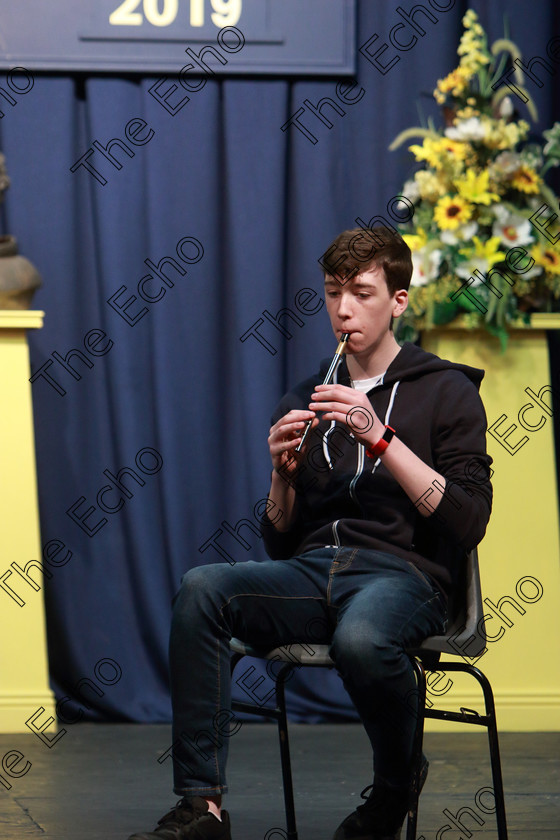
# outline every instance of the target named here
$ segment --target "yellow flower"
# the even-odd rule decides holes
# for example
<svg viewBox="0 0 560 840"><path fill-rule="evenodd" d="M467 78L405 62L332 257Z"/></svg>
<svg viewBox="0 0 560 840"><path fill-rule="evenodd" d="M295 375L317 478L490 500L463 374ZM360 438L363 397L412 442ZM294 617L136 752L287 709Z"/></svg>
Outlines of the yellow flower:
<svg viewBox="0 0 560 840"><path fill-rule="evenodd" d="M491 62L487 52L486 37L482 26L478 23L476 18L469 19L465 16L463 20L465 31L461 37L459 46L457 52L462 58L460 64L464 67L469 67L473 72L477 72L479 68Z"/></svg>
<svg viewBox="0 0 560 840"><path fill-rule="evenodd" d="M421 198L427 201L434 203L447 192L447 188L440 178L432 172L426 171L420 171L415 174L414 179L416 181Z"/></svg>
<svg viewBox="0 0 560 840"><path fill-rule="evenodd" d="M535 245L530 252L536 263L544 268L548 273L560 275L560 255L550 247L544 248L540 245Z"/></svg>
<svg viewBox="0 0 560 840"><path fill-rule="evenodd" d="M470 97L467 100L468 105L461 109L457 110L456 117L453 122L455 126L458 122L465 121L471 118L480 118L480 111L472 106L475 104L475 100Z"/></svg>
<svg viewBox="0 0 560 840"><path fill-rule="evenodd" d="M502 261L506 256L505 252L498 250L501 240L500 236L494 236L483 242L478 236L473 236L474 249L471 247L459 250L460 254L470 259L476 258L486 260L488 265L488 269L497 263Z"/></svg>
<svg viewBox="0 0 560 840"><path fill-rule="evenodd" d="M437 101L441 104L445 101L445 94L450 93L456 97L460 96L467 88L469 79L471 74L466 72L463 68L459 67L452 71L442 80L438 80L436 89L434 95Z"/></svg>
<svg viewBox="0 0 560 840"><path fill-rule="evenodd" d="M511 184L517 189L525 193L538 193L541 185L541 180L533 168L523 163L522 166L517 170L512 179Z"/></svg>
<svg viewBox="0 0 560 840"><path fill-rule="evenodd" d="M434 218L436 222L441 230L454 230L469 220L472 214L473 210L472 206L458 196L445 196L438 201L434 210Z"/></svg>
<svg viewBox="0 0 560 840"><path fill-rule="evenodd" d="M463 18L465 30L461 38L457 52L460 57L459 66L448 74L445 78L438 81L433 95L439 104L444 104L446 97L449 92L453 97L458 98L467 90L469 82L478 72L481 68L490 63L491 59L488 52L486 36L483 28L478 22L476 14L467 12Z"/></svg>
<svg viewBox="0 0 560 840"><path fill-rule="evenodd" d="M417 161L425 160L429 160L429 157L431 157L432 153L431 149L434 142L432 138L425 138L425 139L422 145L416 144L409 146L409 150L413 153Z"/></svg>
<svg viewBox="0 0 560 840"><path fill-rule="evenodd" d="M482 119L487 129L484 141L485 145L493 149L506 149L513 150L517 143L525 139L530 125L522 119L517 122L508 122L502 118L497 120L484 117Z"/></svg>
<svg viewBox="0 0 560 840"><path fill-rule="evenodd" d="M499 196L495 193L489 191L489 175L488 171L484 171L477 175L473 169L469 169L464 177L456 180L455 184L461 197L473 203L488 205L494 201L499 201Z"/></svg>
<svg viewBox="0 0 560 840"><path fill-rule="evenodd" d="M464 54L461 60L460 66L470 69L473 68L475 73L480 67L489 63L489 59L475 44L471 44L468 49L464 51Z"/></svg>
<svg viewBox="0 0 560 840"><path fill-rule="evenodd" d="M475 37L478 36L484 36L484 30L478 21L478 17L474 10L468 10L463 17L462 22L466 31L463 36Z"/></svg>
<svg viewBox="0 0 560 840"><path fill-rule="evenodd" d="M442 137L437 150L439 150L461 160L465 160L470 151L470 145L465 142L453 140L446 137Z"/></svg>
<svg viewBox="0 0 560 840"><path fill-rule="evenodd" d="M470 151L470 147L468 143L453 140L446 137L441 137L436 140L430 137L426 137L422 146L416 145L409 146L409 150L413 152L417 161L427 160L428 165L438 170L442 168L446 165L458 161L465 160Z"/></svg>
<svg viewBox="0 0 560 840"><path fill-rule="evenodd" d="M427 244L428 240L427 234L422 227L418 227L416 234L403 234L402 238L409 247L411 251L418 251Z"/></svg>

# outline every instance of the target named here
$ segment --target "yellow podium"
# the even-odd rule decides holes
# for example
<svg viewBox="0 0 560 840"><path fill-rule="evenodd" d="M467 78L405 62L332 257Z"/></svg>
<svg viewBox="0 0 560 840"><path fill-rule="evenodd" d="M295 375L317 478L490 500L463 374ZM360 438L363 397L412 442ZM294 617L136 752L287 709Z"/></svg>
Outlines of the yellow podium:
<svg viewBox="0 0 560 840"><path fill-rule="evenodd" d="M447 327L422 334L422 347L444 358L483 369L487 372L480 388L488 419L488 453L494 458L492 482L494 489L493 510L487 532L479 548L482 589L486 629L492 639L476 665L490 678L496 701L499 730L560 730L560 563L559 518L554 450L551 388L560 394L560 371L551 378L545 329L560 329L560 315L539 314L531 317L531 327L512 330L506 354L500 354L497 340L484 331ZM475 709L481 707L473 679L458 678L444 700ZM450 731L452 724L429 721L428 731ZM437 707L436 696L430 695Z"/></svg>
<svg viewBox="0 0 560 840"><path fill-rule="evenodd" d="M34 438L27 330L42 327L44 312L28 310L0 310L0 484L0 663L2 678L0 689L0 733L30 732L24 723L42 706L46 713L41 716L42 723L54 714L54 697L49 687L44 606L41 547L39 525Z"/></svg>

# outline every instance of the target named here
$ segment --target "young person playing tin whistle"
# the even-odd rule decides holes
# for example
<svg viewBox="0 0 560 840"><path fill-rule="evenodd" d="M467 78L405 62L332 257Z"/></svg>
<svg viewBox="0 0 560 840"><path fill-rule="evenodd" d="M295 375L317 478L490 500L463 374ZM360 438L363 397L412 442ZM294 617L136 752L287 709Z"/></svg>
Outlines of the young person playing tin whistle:
<svg viewBox="0 0 560 840"><path fill-rule="evenodd" d="M362 230L343 231L331 246L332 262L326 262L325 287L326 307L337 342L348 332L344 353L330 383L323 384L329 363L327 359L316 373L284 396L273 415L268 441L273 468L269 495L271 516L263 515L262 533L270 561L198 566L185 575L175 602L171 639L171 678L173 707L175 792L183 797L156 832L134 835L134 840L185 838L230 839L229 814L220 808L226 785L227 738L206 737L195 750L188 733L211 732L214 716L230 707L229 638L272 647L295 642L328 644L331 656L360 717L373 751L372 781L361 793L365 801L334 829L334 840L397 840L408 808L414 726L415 676L406 650L445 630L447 601L458 583L466 555L483 537L491 510L490 459L485 450L486 415L478 392L484 371L443 360L410 343L399 346L392 331L393 320L406 310L412 267L410 250L399 235L385 227L371 230L382 244L361 259L353 245ZM298 447L309 420L312 428L302 447ZM429 762L424 758L421 781L425 780Z"/></svg>

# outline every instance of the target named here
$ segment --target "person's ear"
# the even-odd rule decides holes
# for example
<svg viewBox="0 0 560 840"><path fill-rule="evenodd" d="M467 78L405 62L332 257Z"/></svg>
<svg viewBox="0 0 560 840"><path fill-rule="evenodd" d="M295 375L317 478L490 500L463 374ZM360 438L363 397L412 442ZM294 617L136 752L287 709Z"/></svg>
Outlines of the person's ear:
<svg viewBox="0 0 560 840"><path fill-rule="evenodd" d="M406 309L408 305L408 291L405 289L397 290L393 296L393 306L392 313L393 317L399 317Z"/></svg>

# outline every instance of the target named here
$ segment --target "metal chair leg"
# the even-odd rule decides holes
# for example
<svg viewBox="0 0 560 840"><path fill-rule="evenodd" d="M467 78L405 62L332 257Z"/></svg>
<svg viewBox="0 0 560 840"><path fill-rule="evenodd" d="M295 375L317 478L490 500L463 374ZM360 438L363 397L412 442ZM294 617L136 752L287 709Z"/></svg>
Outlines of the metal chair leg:
<svg viewBox="0 0 560 840"><path fill-rule="evenodd" d="M496 816L498 835L498 840L508 840L507 823L505 809L505 801L502 776L495 706L492 688L488 679L479 669L471 665L464 666L471 675L477 679L483 690L486 715L493 786L496 808Z"/></svg>
<svg viewBox="0 0 560 840"><path fill-rule="evenodd" d="M426 676L422 662L414 657L410 658L416 673L418 693L418 709L412 757L412 776L407 825L406 840L416 840L420 779L421 772L424 723L424 716L426 696Z"/></svg>
<svg viewBox="0 0 560 840"><path fill-rule="evenodd" d="M485 715L462 708L460 712L454 712L432 709L425 711L425 717L443 720L452 720L486 727L488 734L493 786L496 808L496 818L498 833L498 840L508 840L507 824L505 809L505 802L502 778L495 707L492 689L489 681L485 675L476 667L467 663L457 662L446 662L438 664L438 669L444 672L451 671L467 673L476 679L483 691L485 707Z"/></svg>
<svg viewBox="0 0 560 840"><path fill-rule="evenodd" d="M275 679L275 689L276 707L261 706L243 701L232 700L232 709L260 715L272 718L277 721L278 728L285 810L287 831L286 836L287 840L298 840L295 811L288 731L285 696L285 683L296 663L287 662L281 667ZM235 666L246 654L234 652L231 658L231 672L232 676Z"/></svg>
<svg viewBox="0 0 560 840"><path fill-rule="evenodd" d="M285 699L285 680L294 667L291 663L287 663L280 670L276 679L276 699L279 712L278 721L278 729L280 748L287 832L287 840L298 840L295 811L288 732Z"/></svg>
<svg viewBox="0 0 560 840"><path fill-rule="evenodd" d="M494 792L496 808L496 817L498 833L498 840L508 840L508 836L503 785L501 770L501 763L498 740L498 736L495 716L492 714L492 720L488 727L488 734Z"/></svg>

